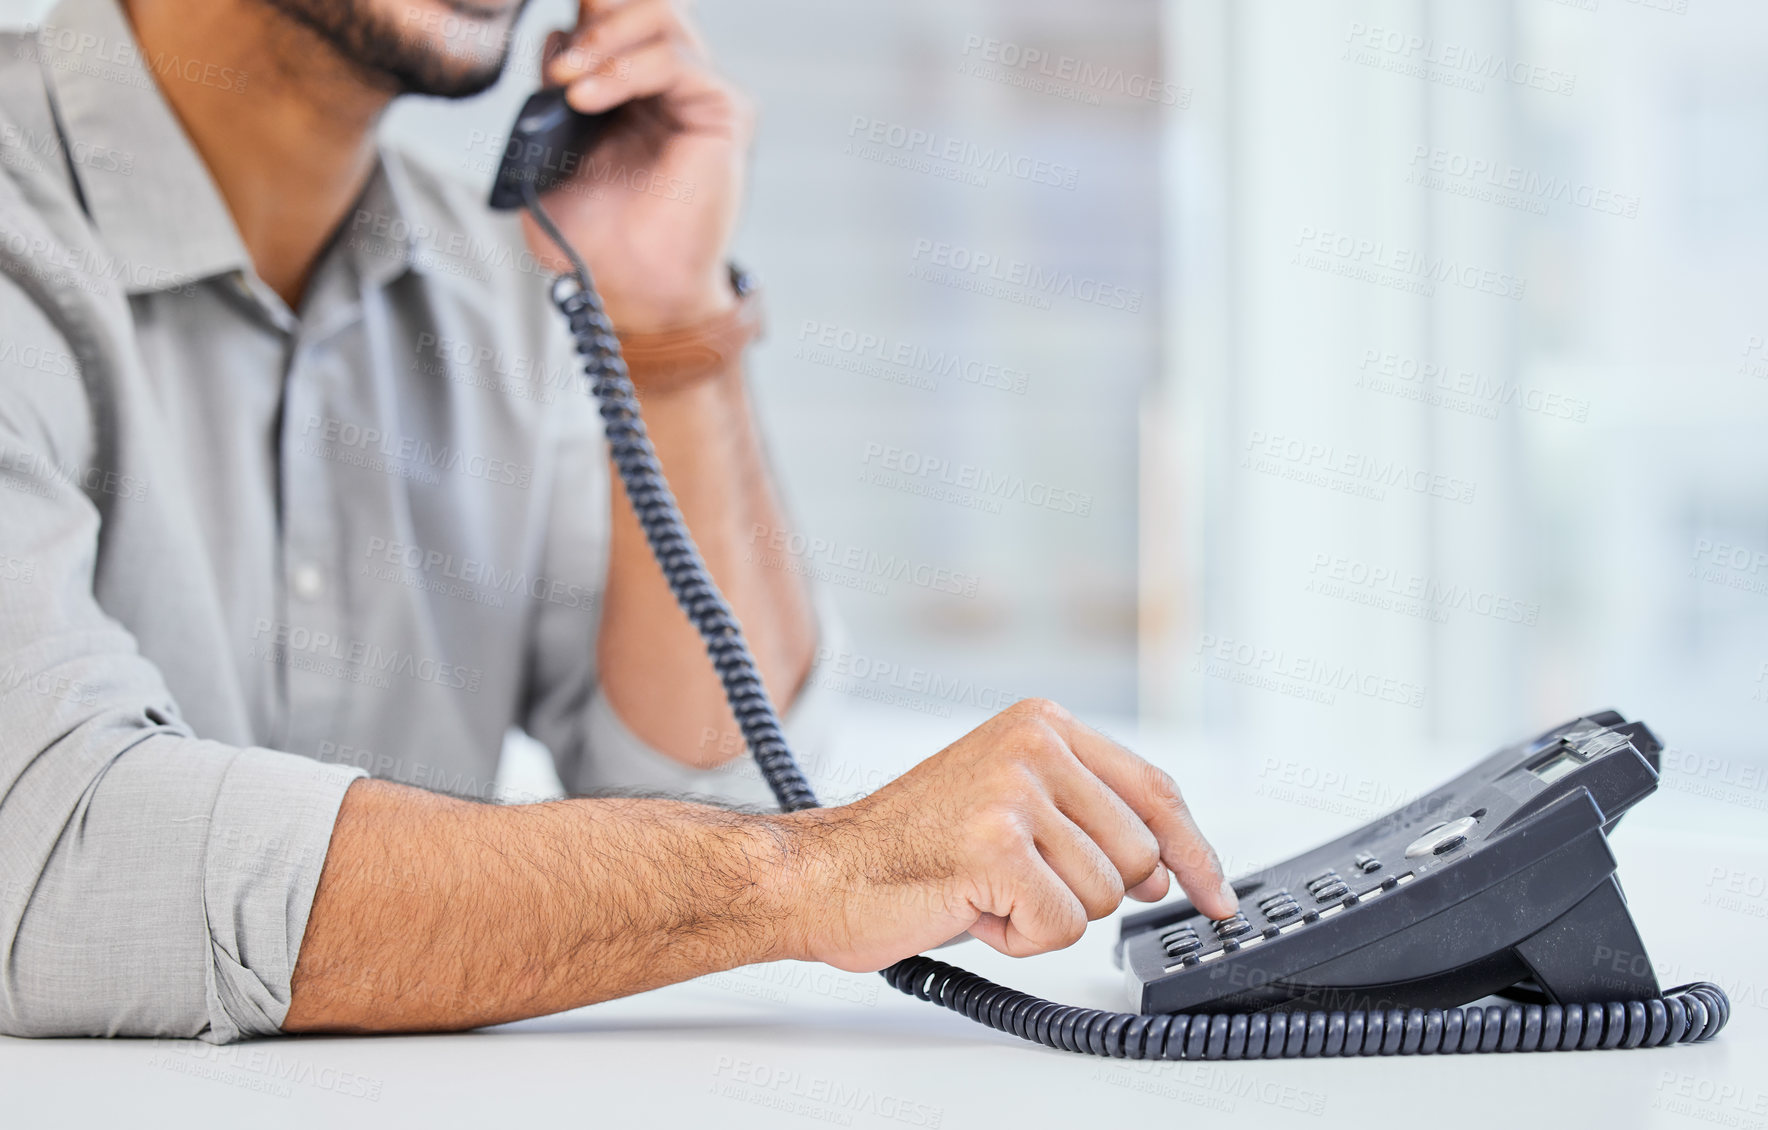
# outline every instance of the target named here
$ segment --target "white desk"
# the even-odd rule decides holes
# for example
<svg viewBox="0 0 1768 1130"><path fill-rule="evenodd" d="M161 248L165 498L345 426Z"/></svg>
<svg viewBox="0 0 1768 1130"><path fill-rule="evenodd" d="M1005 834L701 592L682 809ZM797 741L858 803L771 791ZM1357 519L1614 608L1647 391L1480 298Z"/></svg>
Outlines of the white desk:
<svg viewBox="0 0 1768 1130"><path fill-rule="evenodd" d="M1709 1045L1647 1051L1235 1063L1138 1063L1067 1055L1020 1043L892 990L878 978L792 965L740 971L610 1004L469 1034L399 1038L270 1040L220 1050L192 1042L0 1040L0 1127L447 1126L627 1127L1020 1127L1150 1125L1519 1127L1558 1126L1764 1127L1768 1121L1768 971L1763 968L1768 919L1768 818L1749 796L1700 796L1666 779L1666 789L1630 815L1613 840L1631 903L1666 984L1709 978L1732 992L1731 1027ZM1255 766L1208 774L1194 761L1155 749L1156 758L1185 771L1189 796L1225 854L1278 858L1366 818L1318 795L1275 794ZM1108 956L1115 928L1100 922L1072 951L1014 963L972 942L940 955L1051 999L1116 1009L1124 1006L1120 979ZM1750 894L1726 894L1735 867ZM1429 769L1407 785L1427 785L1444 774Z"/></svg>

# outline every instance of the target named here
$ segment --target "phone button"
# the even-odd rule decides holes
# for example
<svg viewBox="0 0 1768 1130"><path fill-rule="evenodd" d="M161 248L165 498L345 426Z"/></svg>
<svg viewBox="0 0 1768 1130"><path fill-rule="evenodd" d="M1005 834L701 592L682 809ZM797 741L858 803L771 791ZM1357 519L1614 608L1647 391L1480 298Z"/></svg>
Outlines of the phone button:
<svg viewBox="0 0 1768 1130"><path fill-rule="evenodd" d="M1201 940L1191 928L1185 927L1180 930L1172 932L1162 937L1162 943L1165 953L1172 958L1182 958L1195 953L1202 945Z"/></svg>
<svg viewBox="0 0 1768 1130"><path fill-rule="evenodd" d="M1463 817L1456 820L1440 824L1426 831L1406 847L1405 858L1412 859L1434 854L1444 854L1460 847L1466 842L1467 836L1478 823L1473 817Z"/></svg>
<svg viewBox="0 0 1768 1130"><path fill-rule="evenodd" d="M1229 939L1246 932L1250 929L1250 923L1242 914L1238 913L1228 918L1213 922L1215 933L1223 939Z"/></svg>

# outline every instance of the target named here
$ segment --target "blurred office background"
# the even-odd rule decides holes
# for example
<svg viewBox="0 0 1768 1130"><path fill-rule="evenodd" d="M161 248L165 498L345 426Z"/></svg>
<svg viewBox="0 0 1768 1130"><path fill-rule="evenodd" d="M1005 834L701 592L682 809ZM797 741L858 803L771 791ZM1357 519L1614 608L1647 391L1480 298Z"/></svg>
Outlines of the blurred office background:
<svg viewBox="0 0 1768 1130"><path fill-rule="evenodd" d="M1760 5L1702 0L1521 0L1500 4L1234 4L1179 0L1163 10L1164 65L1187 78L1197 95L1164 132L1163 362L1143 404L1141 709L1233 731L1257 746L1357 739L1483 746L1605 703L1650 720L1689 759L1762 762L1768 705L1768 477L1761 438L1768 415L1761 258L1768 232L1768 84L1758 63L1768 20ZM1350 692L1325 705L1293 693L1295 679L1251 690L1214 675L1245 670L1231 658L1197 673L1198 641L1213 636L1368 671L1421 690L1415 706ZM1357 496L1347 469L1394 462L1433 473L1426 487ZM1295 440L1333 453L1312 463L1294 461ZM1418 286L1439 261L1454 272ZM1761 801L1762 776L1738 778Z"/></svg>
<svg viewBox="0 0 1768 1130"><path fill-rule="evenodd" d="M1768 346L1768 9L1747 0L1333 0L701 0L697 13L723 68L757 98L762 118L737 254L765 281L771 333L752 359L758 400L805 545L786 545L784 563L819 568L844 615L849 642L827 671L865 726L954 735L1011 698L1044 694L1107 726L1175 732L1249 763L1274 751L1460 758L1583 710L1612 705L1649 720L1675 744L1685 793L1719 792L1758 816L1768 802ZM540 36L575 11L569 0L535 0L504 83L471 104L401 104L387 129L467 179L487 179L496 136L531 86Z"/></svg>
<svg viewBox="0 0 1768 1130"><path fill-rule="evenodd" d="M1248 760L1281 749L1473 752L1605 704L1651 720L1677 747L1694 782L1761 800L1768 716L1768 228L1768 10L1744 0L1519 0L1493 4L1011 0L703 0L699 15L724 67L759 100L762 121L739 253L766 281L772 333L754 359L759 398L799 524L835 547L819 558L847 620L852 655L833 675L861 712L908 712L956 731L1006 697L1045 694L1109 725L1173 728ZM440 159L461 159L459 108L414 106L392 128L422 131ZM494 129L530 80L518 76L478 106ZM536 3L528 27L558 20L570 5ZM965 591L916 579L956 573Z"/></svg>

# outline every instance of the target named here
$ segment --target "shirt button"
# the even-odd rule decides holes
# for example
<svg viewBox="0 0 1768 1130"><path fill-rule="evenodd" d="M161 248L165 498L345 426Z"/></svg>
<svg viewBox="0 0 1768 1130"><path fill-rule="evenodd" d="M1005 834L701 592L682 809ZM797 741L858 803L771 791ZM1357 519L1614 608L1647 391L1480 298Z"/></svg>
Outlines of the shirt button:
<svg viewBox="0 0 1768 1130"><path fill-rule="evenodd" d="M303 563L295 569L292 576L292 585L295 595L301 599L310 601L318 599L324 590L324 579L321 571L315 564Z"/></svg>

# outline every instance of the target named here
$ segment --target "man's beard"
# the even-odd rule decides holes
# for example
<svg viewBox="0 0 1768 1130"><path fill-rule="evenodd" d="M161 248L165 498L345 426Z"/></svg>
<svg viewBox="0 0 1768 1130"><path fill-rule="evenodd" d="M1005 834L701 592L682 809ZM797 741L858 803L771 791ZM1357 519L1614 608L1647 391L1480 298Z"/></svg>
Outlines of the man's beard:
<svg viewBox="0 0 1768 1130"><path fill-rule="evenodd" d="M426 23L407 29L382 16L370 0L264 0L271 7L324 40L340 58L376 87L392 91L447 98L467 98L490 88L502 74L510 47L509 32L528 2L522 0L508 17L484 12L467 0L442 0L458 17L447 22L459 25L455 52L431 42L446 29ZM500 30L494 26L499 18L507 21Z"/></svg>

